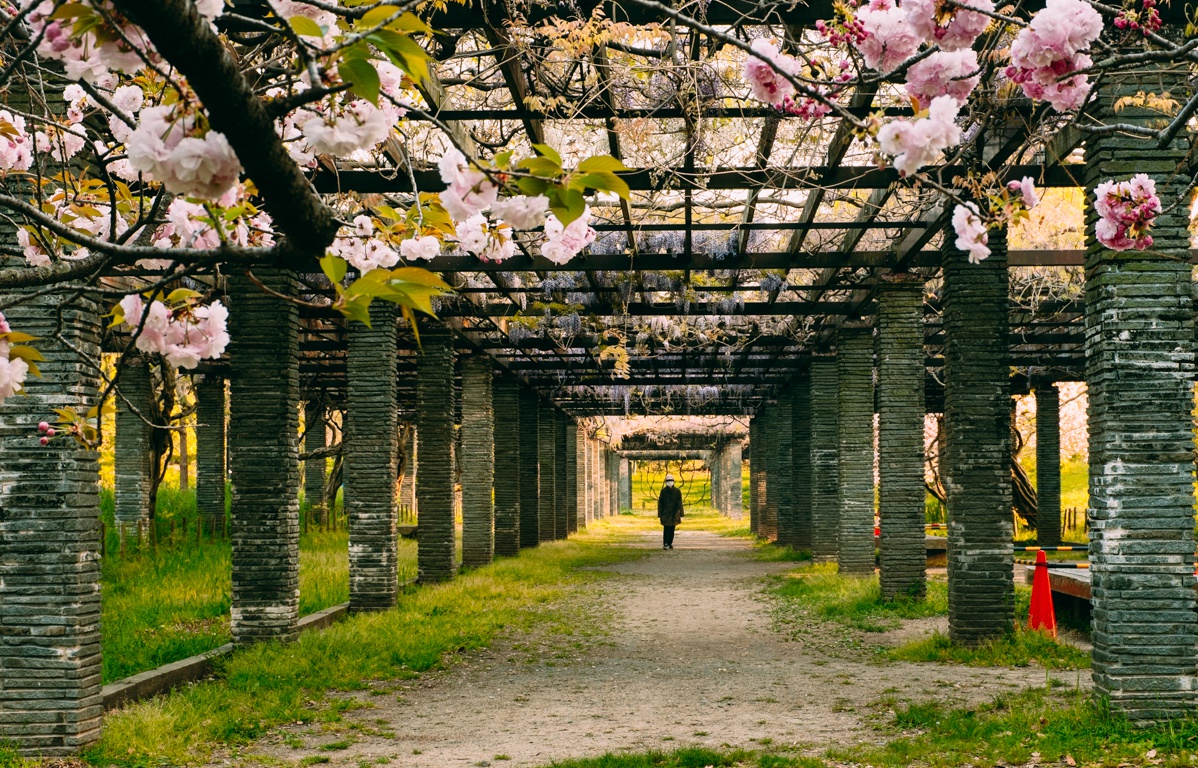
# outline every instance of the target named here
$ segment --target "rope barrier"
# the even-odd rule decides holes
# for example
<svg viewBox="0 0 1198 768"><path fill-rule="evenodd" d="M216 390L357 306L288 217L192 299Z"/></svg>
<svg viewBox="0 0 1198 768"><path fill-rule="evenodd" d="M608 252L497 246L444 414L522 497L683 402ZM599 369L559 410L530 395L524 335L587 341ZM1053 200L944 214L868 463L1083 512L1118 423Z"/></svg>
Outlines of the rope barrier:
<svg viewBox="0 0 1198 768"><path fill-rule="evenodd" d="M1051 568L1074 569L1090 569L1090 562L1050 562L1046 564L1041 564L1041 566ZM1024 565L1035 566L1036 562L1033 560L1016 558L1015 563L1019 565Z"/></svg>
<svg viewBox="0 0 1198 768"><path fill-rule="evenodd" d="M1014 551L1030 552L1039 551L1071 551L1088 552L1088 545L1068 545L1064 546L1013 546Z"/></svg>

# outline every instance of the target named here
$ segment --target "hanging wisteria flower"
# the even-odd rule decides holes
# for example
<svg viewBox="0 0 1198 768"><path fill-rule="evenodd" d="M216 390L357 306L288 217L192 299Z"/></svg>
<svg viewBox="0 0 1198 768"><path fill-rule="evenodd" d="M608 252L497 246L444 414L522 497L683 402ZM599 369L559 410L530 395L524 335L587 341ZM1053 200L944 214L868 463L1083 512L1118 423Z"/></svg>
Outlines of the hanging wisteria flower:
<svg viewBox="0 0 1198 768"><path fill-rule="evenodd" d="M1008 183L1008 189L1012 192L1016 192L1020 193L1025 209L1030 210L1038 205L1039 201L1039 194L1035 187L1034 181L1032 177L1028 176L1020 180L1013 180Z"/></svg>
<svg viewBox="0 0 1198 768"><path fill-rule="evenodd" d="M878 141L883 152L894 157L894 166L902 176L914 175L921 167L937 161L944 149L960 143L961 131L955 121L959 108L958 102L952 96L938 96L932 100L926 116L911 120L895 120L882 127L878 133Z"/></svg>
<svg viewBox="0 0 1198 768"><path fill-rule="evenodd" d="M134 345L142 352L162 355L170 364L179 368L194 369L201 360L218 359L223 353L229 341L227 330L228 310L217 300L208 305L198 304L192 295L176 299L173 308L163 301L155 299L147 306L140 295L132 294L123 298L115 311L117 323L122 323L132 333L142 328Z"/></svg>
<svg viewBox="0 0 1198 768"><path fill-rule="evenodd" d="M344 227L329 249L329 254L342 258L363 274L377 268L389 269L399 263L399 254L384 241L374 236L375 230L374 221L367 215L357 215L353 221L353 233L347 233Z"/></svg>
<svg viewBox="0 0 1198 768"><path fill-rule="evenodd" d="M1032 99L1048 101L1058 112L1080 107L1090 91L1087 75L1062 77L1092 64L1092 59L1084 53L1102 32L1103 22L1098 12L1083 0L1048 0L1044 8L1034 16L1028 26L1021 30L1011 45L1011 64L1006 70L1007 77L1022 86L1026 95Z"/></svg>
<svg viewBox="0 0 1198 768"><path fill-rule="evenodd" d="M910 23L907 12L892 0L870 0L868 5L858 10L857 18L865 32L865 37L854 44L863 57L867 66L882 72L892 71L917 51L923 40Z"/></svg>
<svg viewBox="0 0 1198 768"><path fill-rule="evenodd" d="M455 148L449 148L438 163L441 179L448 186L440 195L442 205L455 221L463 221L477 215L495 203L498 195L498 190L482 171L469 166L463 154Z"/></svg>
<svg viewBox="0 0 1198 768"><path fill-rule="evenodd" d="M1160 201L1155 192L1155 181L1145 174L1136 174L1131 180L1122 182L1107 181L1096 187L1096 210L1100 217L1095 228L1096 237L1105 247L1119 251L1134 249L1141 250L1153 245L1153 239L1148 233L1154 219L1162 210Z"/></svg>
<svg viewBox="0 0 1198 768"><path fill-rule="evenodd" d="M541 227L544 223L549 211L549 199L543 195L538 195L530 197L521 195L513 197L499 199L492 204L491 209L492 214L497 218L507 222L516 230L529 230Z"/></svg>
<svg viewBox="0 0 1198 768"><path fill-rule="evenodd" d="M944 51L955 51L970 48L978 37L988 26L990 19L985 14L966 10L941 0L904 0L904 7L915 33L925 41L936 44ZM995 5L992 0L969 0L967 6L989 13L994 11Z"/></svg>
<svg viewBox="0 0 1198 768"><path fill-rule="evenodd" d="M956 205L951 223L957 236L954 247L969 253L968 259L970 263L976 264L985 259L991 254L988 244L988 228L981 218L978 207L973 202L968 202L963 205Z"/></svg>
<svg viewBox="0 0 1198 768"><path fill-rule="evenodd" d="M392 123L387 114L366 100L359 99L351 102L343 108L326 114L317 114L297 124L312 153L336 156L345 156L357 151L374 148L389 135Z"/></svg>
<svg viewBox="0 0 1198 768"><path fill-rule="evenodd" d="M941 95L952 97L963 105L980 81L980 72L976 52L970 49L948 52L936 52L917 62L908 69L906 88L911 97L918 101L920 109L926 109L935 97Z"/></svg>
<svg viewBox="0 0 1198 768"><path fill-rule="evenodd" d="M219 198L237 183L241 170L240 162L223 134L210 130L201 135L195 128L195 116L185 113L179 115L175 105L162 105L142 110L138 128L131 133L126 143L128 158L134 168L161 183L169 192L209 200Z"/></svg>
<svg viewBox="0 0 1198 768"><path fill-rule="evenodd" d="M7 110L0 110L0 170L7 171L26 171L32 166L32 143L29 136L26 132L26 123L22 116L13 114Z"/></svg>
<svg viewBox="0 0 1198 768"><path fill-rule="evenodd" d="M440 254L441 246L440 240L434 236L428 235L414 237L400 242L400 255L406 260L432 260Z"/></svg>
<svg viewBox="0 0 1198 768"><path fill-rule="evenodd" d="M764 38L756 38L750 46L757 56L747 55L744 65L744 79L749 84L752 96L756 99L774 106L780 106L796 92L792 83L780 74L779 70L793 75L796 71L798 62L792 57L781 52L776 44Z"/></svg>
<svg viewBox="0 0 1198 768"><path fill-rule="evenodd" d="M591 217L591 211L588 205L579 217L564 227L555 215L551 214L545 224L544 230L546 239L541 248L542 256L556 264L565 264L575 257L595 240L597 233L589 224Z"/></svg>

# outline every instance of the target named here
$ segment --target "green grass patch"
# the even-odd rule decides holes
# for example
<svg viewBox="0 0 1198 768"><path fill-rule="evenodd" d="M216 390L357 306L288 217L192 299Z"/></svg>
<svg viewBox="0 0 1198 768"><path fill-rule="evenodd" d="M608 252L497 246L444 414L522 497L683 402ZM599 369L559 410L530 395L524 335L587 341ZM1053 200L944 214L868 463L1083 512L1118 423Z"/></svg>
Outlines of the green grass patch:
<svg viewBox="0 0 1198 768"><path fill-rule="evenodd" d="M108 715L102 740L85 754L87 761L102 766L191 765L205 761L217 747L248 743L279 723L291 721L335 721L354 700L328 699L328 692L363 690L370 680L406 678L440 665L446 653L483 647L505 628L526 629L538 623L561 622L560 631L571 631L580 618L564 609L550 610L551 602L562 597L570 587L603 577L601 573L579 569L641 557L643 552L625 548L599 547L573 541L551 543L459 576L450 583L422 588L401 598L399 608L382 613L356 615L322 631L304 632L294 644L266 643L250 647L218 661L217 680L197 684Z"/></svg>
<svg viewBox="0 0 1198 768"><path fill-rule="evenodd" d="M810 550L796 550L788 546L780 546L766 542L758 542L755 546L753 552L754 559L763 562L811 562L813 558ZM746 535L751 535L749 528L745 527Z"/></svg>
<svg viewBox="0 0 1198 768"><path fill-rule="evenodd" d="M552 762L552 768L821 768L825 765L821 759L744 750L714 750L698 747L691 747L668 752L656 751L641 753L608 753L598 757Z"/></svg>
<svg viewBox="0 0 1198 768"><path fill-rule="evenodd" d="M1095 704L1089 692L1070 689L1042 689L1002 697L977 708L949 709L939 704L921 704L898 710L894 726L898 737L881 746L867 745L831 750L827 756L838 762L872 765L876 768L905 768L912 766L943 768L967 765L1075 765L1084 766L1158 765L1170 766L1193 765L1198 751L1198 719L1175 720L1156 727L1141 728Z"/></svg>
<svg viewBox="0 0 1198 768"><path fill-rule="evenodd" d="M834 621L865 632L882 632L899 627L901 619L914 619L947 614L947 584L929 580L925 599L901 598L890 601L883 601L877 575L866 577L843 576L836 572L835 564L819 564L805 570L793 572L782 578L774 591L782 599L778 615L783 623L793 623L801 616L808 615L823 620Z"/></svg>
<svg viewBox="0 0 1198 768"><path fill-rule="evenodd" d="M1090 655L1077 648L1058 642L1045 632L1017 629L1012 633L1000 639L987 642L975 647L967 647L954 644L948 637L938 632L927 638L908 643L891 650L888 655L895 660L930 662L947 662L973 666L1002 667L1025 667L1033 664L1055 670L1074 670L1090 668Z"/></svg>

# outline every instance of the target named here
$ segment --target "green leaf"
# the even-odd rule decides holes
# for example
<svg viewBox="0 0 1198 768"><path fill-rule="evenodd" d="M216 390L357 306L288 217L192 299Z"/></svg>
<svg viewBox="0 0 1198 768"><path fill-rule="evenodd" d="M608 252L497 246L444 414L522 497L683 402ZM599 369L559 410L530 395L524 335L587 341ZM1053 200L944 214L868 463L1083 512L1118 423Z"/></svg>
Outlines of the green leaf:
<svg viewBox="0 0 1198 768"><path fill-rule="evenodd" d="M574 189L553 188L549 191L550 209L563 225L567 225L581 216L585 208L585 200L581 191Z"/></svg>
<svg viewBox="0 0 1198 768"><path fill-rule="evenodd" d="M397 12L399 8L393 5L380 5L366 12L358 22L358 27L372 27L380 25Z"/></svg>
<svg viewBox="0 0 1198 768"><path fill-rule="evenodd" d="M330 255L327 255L320 260L321 269L332 283L339 284L344 278L346 274L348 266L347 262L342 258Z"/></svg>
<svg viewBox="0 0 1198 768"><path fill-rule="evenodd" d="M562 164L562 159L558 153L558 152L548 145L533 143L533 149L540 155L546 157L552 160L560 167Z"/></svg>
<svg viewBox="0 0 1198 768"><path fill-rule="evenodd" d="M364 324L369 328L371 325L369 313L369 306L371 302L371 297L365 296L359 296L346 302L340 309L342 313L347 319L356 320Z"/></svg>
<svg viewBox="0 0 1198 768"><path fill-rule="evenodd" d="M593 172L578 178L572 182L571 186L583 190L590 188L595 190L615 193L620 197L626 200L630 197L630 190L626 182L610 172Z"/></svg>
<svg viewBox="0 0 1198 768"><path fill-rule="evenodd" d="M288 24L297 35L315 37L323 37L324 33L322 29L316 22L309 18L302 16L294 16L288 19Z"/></svg>
<svg viewBox="0 0 1198 768"><path fill-rule="evenodd" d="M406 12L394 21L387 25L388 29L411 33L422 33L430 35L436 34L432 27L431 27L412 12Z"/></svg>
<svg viewBox="0 0 1198 768"><path fill-rule="evenodd" d="M505 151L497 154L493 157L493 162L496 167L502 169L506 169L510 164L513 154L511 151Z"/></svg>
<svg viewBox="0 0 1198 768"><path fill-rule="evenodd" d="M521 192L529 196L534 196L544 194L549 187L549 183L544 179L531 177L519 178L516 183Z"/></svg>
<svg viewBox="0 0 1198 768"><path fill-rule="evenodd" d="M525 159L520 161L519 166L526 169L533 175L545 178L555 178L561 175L562 169L560 163L548 157L534 157Z"/></svg>
<svg viewBox="0 0 1198 768"><path fill-rule="evenodd" d="M368 36L366 40L380 49L397 66L418 83L428 79L428 69L429 55L422 47L408 36L389 29L383 29Z"/></svg>
<svg viewBox="0 0 1198 768"><path fill-rule="evenodd" d="M584 173L599 172L608 172L627 171L628 169L621 161L613 157L606 155L587 158L580 163L577 170Z"/></svg>
<svg viewBox="0 0 1198 768"><path fill-rule="evenodd" d="M343 59L338 66L338 73L343 81L350 84L353 93L377 105L381 85L380 78L374 65L369 60L353 58L354 59Z"/></svg>

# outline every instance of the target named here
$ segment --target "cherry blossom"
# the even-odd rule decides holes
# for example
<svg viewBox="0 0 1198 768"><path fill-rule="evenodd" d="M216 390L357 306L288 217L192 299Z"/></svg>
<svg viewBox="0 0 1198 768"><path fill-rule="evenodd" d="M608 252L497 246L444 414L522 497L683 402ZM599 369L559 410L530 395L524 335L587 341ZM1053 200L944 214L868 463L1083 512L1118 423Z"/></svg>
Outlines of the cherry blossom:
<svg viewBox="0 0 1198 768"><path fill-rule="evenodd" d="M107 82L113 71L133 72L144 66L145 58L155 58L153 47L141 29L131 24L115 21L123 18L107 1L98 0L62 6L52 0L35 0L23 5L36 7L26 18L34 36L41 36L37 51L41 56L61 61L67 79L99 83ZM211 10L214 0L204 0L201 4Z"/></svg>
<svg viewBox="0 0 1198 768"><path fill-rule="evenodd" d="M1105 181L1095 189L1096 198L1095 207L1100 218L1095 227L1095 234L1100 243L1113 250L1145 249L1153 245L1153 239L1148 233L1154 219L1162 210L1161 203L1155 192L1155 181L1145 174L1136 174L1131 180L1122 182Z"/></svg>
<svg viewBox="0 0 1198 768"><path fill-rule="evenodd" d="M399 255L389 244L374 236L375 226L372 219L365 215L358 215L353 219L354 228L352 234L338 235L328 252L345 260L362 274L378 268L388 269L399 263Z"/></svg>
<svg viewBox="0 0 1198 768"><path fill-rule="evenodd" d="M756 38L750 46L757 56L751 55L747 56L744 65L744 78L749 85L753 98L767 103L773 106L780 106L796 92L793 84L782 76L779 71L794 74L797 68L797 61L792 57L781 52L776 44L764 38Z"/></svg>
<svg viewBox="0 0 1198 768"><path fill-rule="evenodd" d="M544 223L549 211L549 199L543 195L538 195L531 197L521 195L497 200L490 208L494 216L507 222L514 228L518 230L529 230L541 227Z"/></svg>
<svg viewBox="0 0 1198 768"><path fill-rule="evenodd" d="M46 124L43 129L36 132L34 136L34 148L37 153L53 155L57 161L64 162L74 157L88 142L84 130L80 125L61 126Z"/></svg>
<svg viewBox="0 0 1198 768"><path fill-rule="evenodd" d="M0 312L0 402L21 391L29 371L28 361L16 356L12 356L12 346L7 336L12 330L4 315Z"/></svg>
<svg viewBox="0 0 1198 768"><path fill-rule="evenodd" d="M479 214L497 201L498 190L482 171L469 167L463 154L455 148L451 148L443 156L438 163L441 179L448 186L440 195L441 203L455 221L463 221Z"/></svg>
<svg viewBox="0 0 1198 768"><path fill-rule="evenodd" d="M933 53L912 65L908 70L906 87L909 94L917 100L921 109L926 109L935 97L941 95L951 96L962 106L981 80L976 52L970 49L949 52L943 51Z"/></svg>
<svg viewBox="0 0 1198 768"><path fill-rule="evenodd" d="M894 166L902 176L914 175L921 167L937 161L943 150L960 143L961 131L955 121L959 108L958 102L952 96L939 96L933 99L926 115L912 120L895 120L882 127L878 133L878 141L883 152L894 157Z"/></svg>
<svg viewBox="0 0 1198 768"><path fill-rule="evenodd" d="M0 170L7 171L26 171L32 166L32 143L29 136L26 132L26 123L22 116L13 114L7 110L0 110Z"/></svg>
<svg viewBox="0 0 1198 768"><path fill-rule="evenodd" d="M206 305L193 306L185 302L174 311L162 301L152 300L147 308L140 294L132 294L123 298L119 304L119 314L125 327L134 332L141 328L135 343L136 348L143 352L162 355L170 364L182 369L194 369L201 360L220 358L230 340L227 331L228 310L218 300Z"/></svg>
<svg viewBox="0 0 1198 768"><path fill-rule="evenodd" d="M1034 180L1031 176L1027 176L1020 180L1013 180L1008 183L1008 189L1012 192L1016 192L1020 193L1025 209L1030 210L1038 205L1039 201L1039 194L1035 187Z"/></svg>
<svg viewBox="0 0 1198 768"><path fill-rule="evenodd" d="M897 6L894 0L870 0L868 5L858 10L857 17L865 33L865 38L853 44L862 55L867 66L882 72L892 71L917 51L923 40L911 23L905 10Z"/></svg>
<svg viewBox="0 0 1198 768"><path fill-rule="evenodd" d="M242 168L240 162L223 134L210 130L199 137L193 129L195 118L189 115L178 115L175 106L161 105L142 110L138 127L129 137L126 144L129 161L135 169L162 183L168 191L202 199L215 199L227 192L237 181Z"/></svg>
<svg viewBox="0 0 1198 768"><path fill-rule="evenodd" d="M400 243L400 254L406 260L432 260L440 254L441 248L440 240L434 236L427 235L410 238Z"/></svg>
<svg viewBox="0 0 1198 768"><path fill-rule="evenodd" d="M988 244L988 228L981 218L978 206L970 201L962 205L957 205L954 210L952 224L957 237L954 244L956 248L968 252L968 259L971 264L976 264L985 259L991 254Z"/></svg>
<svg viewBox="0 0 1198 768"><path fill-rule="evenodd" d="M478 214L457 225L457 237L460 247L485 261L502 262L515 255L515 245L511 226L505 222L490 223L483 214Z"/></svg>
<svg viewBox="0 0 1198 768"><path fill-rule="evenodd" d="M904 6L910 23L916 34L925 41L935 43L944 51L956 51L970 48L978 37L988 26L990 19L983 13L978 13L948 5L944 0L904 0ZM992 0L969 0L968 7L992 13L996 7Z"/></svg>
<svg viewBox="0 0 1198 768"><path fill-rule="evenodd" d="M1103 22L1098 12L1083 0L1048 0L1045 6L1016 37L1011 46L1011 64L1006 70L1007 77L1022 86L1026 95L1032 99L1048 101L1055 110L1064 111L1079 108L1090 91L1087 75L1060 78L1072 72L1091 66L1093 60L1084 53L1102 32Z"/></svg>
<svg viewBox="0 0 1198 768"><path fill-rule="evenodd" d="M340 156L348 155L360 150L374 148L389 135L392 123L387 114L366 100L359 99L334 112L314 115L299 123L298 127L313 154Z"/></svg>
<svg viewBox="0 0 1198 768"><path fill-rule="evenodd" d="M597 233L589 224L591 217L591 211L588 205L579 217L564 227L559 219L551 214L545 224L544 229L546 239L541 248L542 256L556 264L565 264L575 257L595 240Z"/></svg>

